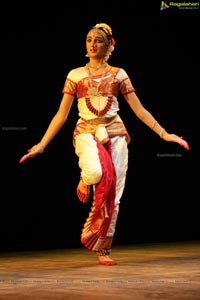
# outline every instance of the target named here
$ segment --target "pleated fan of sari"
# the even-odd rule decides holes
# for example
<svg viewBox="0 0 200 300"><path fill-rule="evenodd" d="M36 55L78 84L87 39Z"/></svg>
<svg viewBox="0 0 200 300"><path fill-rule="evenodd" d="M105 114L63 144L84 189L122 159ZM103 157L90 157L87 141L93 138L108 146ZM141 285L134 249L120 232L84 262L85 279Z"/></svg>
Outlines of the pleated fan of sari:
<svg viewBox="0 0 200 300"><path fill-rule="evenodd" d="M85 247L92 251L99 251L103 246L113 213L115 196L116 180L116 175L114 166L112 162L110 148L110 141L105 144L97 143L98 151L101 164L102 168L102 177L100 182L93 187L93 202L91 210L87 219L83 227L81 235L81 241Z"/></svg>

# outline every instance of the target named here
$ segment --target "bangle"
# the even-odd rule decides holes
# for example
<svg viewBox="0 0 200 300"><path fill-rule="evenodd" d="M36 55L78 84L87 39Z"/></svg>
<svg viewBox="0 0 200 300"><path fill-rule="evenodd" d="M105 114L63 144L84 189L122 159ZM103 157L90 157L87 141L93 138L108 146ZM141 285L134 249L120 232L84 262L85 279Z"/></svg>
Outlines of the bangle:
<svg viewBox="0 0 200 300"><path fill-rule="evenodd" d="M151 128L153 131L153 129L156 125L158 122L156 121Z"/></svg>
<svg viewBox="0 0 200 300"><path fill-rule="evenodd" d="M43 144L39 142L37 145L39 146L41 150L40 153L43 153L44 151L44 146L42 145Z"/></svg>
<svg viewBox="0 0 200 300"><path fill-rule="evenodd" d="M163 138L163 134L165 130L163 127L160 132L160 138Z"/></svg>

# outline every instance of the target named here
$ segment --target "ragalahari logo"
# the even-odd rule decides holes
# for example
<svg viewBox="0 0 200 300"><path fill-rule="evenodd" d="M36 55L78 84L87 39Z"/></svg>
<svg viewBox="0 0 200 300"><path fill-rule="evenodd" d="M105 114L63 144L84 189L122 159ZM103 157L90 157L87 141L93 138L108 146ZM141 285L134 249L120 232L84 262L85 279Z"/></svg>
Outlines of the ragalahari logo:
<svg viewBox="0 0 200 300"><path fill-rule="evenodd" d="M174 1L168 2L166 3L165 1L161 1L160 9L161 11L171 8L176 8L180 10L187 9L191 9L195 10L199 9L199 2L172 2Z"/></svg>
<svg viewBox="0 0 200 300"><path fill-rule="evenodd" d="M160 11L161 9L161 11L169 8L170 6L167 4L165 3L167 2L161 1Z"/></svg>

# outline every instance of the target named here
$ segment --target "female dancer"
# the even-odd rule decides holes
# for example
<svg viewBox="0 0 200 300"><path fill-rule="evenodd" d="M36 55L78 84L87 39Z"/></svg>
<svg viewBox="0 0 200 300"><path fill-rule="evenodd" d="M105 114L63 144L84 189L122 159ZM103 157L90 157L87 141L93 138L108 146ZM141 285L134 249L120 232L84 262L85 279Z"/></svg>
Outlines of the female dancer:
<svg viewBox="0 0 200 300"><path fill-rule="evenodd" d="M119 109L118 94L120 93L128 104L135 115L161 138L168 142L174 142L179 144L187 150L189 150L189 146L187 142L178 135L167 132L152 115L148 110L144 108L137 96L134 88L127 73L123 68L111 66L107 62L114 49L115 43L111 27L104 23L100 23L91 28L87 34L86 39L86 44L87 56L89 60L86 65L71 70L67 75L63 89L63 96L58 110L52 119L46 131L38 144L34 145L26 154L21 157L20 163L43 152L46 147L54 137L66 121L75 97L77 98L78 112L78 119L73 134L73 143L78 160L80 171L80 180L77 187L77 195L81 202L87 202L90 192L93 192L93 201L90 213L83 227L81 235L81 241L85 247L98 254L99 263L103 265L115 265L116 261L110 258L109 254L111 250L119 209L119 204L124 189L128 163L128 145L130 138L125 126L119 114Z"/></svg>

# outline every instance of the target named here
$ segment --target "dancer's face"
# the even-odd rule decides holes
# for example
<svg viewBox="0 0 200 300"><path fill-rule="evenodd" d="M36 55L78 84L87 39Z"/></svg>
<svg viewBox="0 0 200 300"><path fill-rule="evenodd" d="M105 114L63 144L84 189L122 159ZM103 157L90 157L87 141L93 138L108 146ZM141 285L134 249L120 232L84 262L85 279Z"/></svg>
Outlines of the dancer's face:
<svg viewBox="0 0 200 300"><path fill-rule="evenodd" d="M101 59L104 58L107 51L108 47L107 41L101 32L98 30L93 29L87 34L86 41L86 48L88 56L91 58Z"/></svg>

